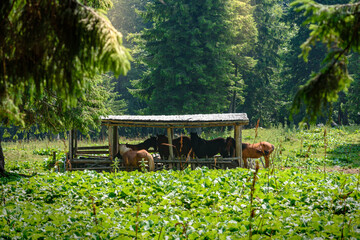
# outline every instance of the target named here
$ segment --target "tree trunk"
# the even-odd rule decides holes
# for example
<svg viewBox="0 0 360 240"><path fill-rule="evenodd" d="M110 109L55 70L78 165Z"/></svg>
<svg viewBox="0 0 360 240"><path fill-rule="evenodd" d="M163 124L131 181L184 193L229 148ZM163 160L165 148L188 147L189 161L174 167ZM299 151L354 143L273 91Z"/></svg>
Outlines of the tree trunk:
<svg viewBox="0 0 360 240"><path fill-rule="evenodd" d="M4 175L5 173L5 158L3 152L1 142L1 138L0 140L0 175Z"/></svg>

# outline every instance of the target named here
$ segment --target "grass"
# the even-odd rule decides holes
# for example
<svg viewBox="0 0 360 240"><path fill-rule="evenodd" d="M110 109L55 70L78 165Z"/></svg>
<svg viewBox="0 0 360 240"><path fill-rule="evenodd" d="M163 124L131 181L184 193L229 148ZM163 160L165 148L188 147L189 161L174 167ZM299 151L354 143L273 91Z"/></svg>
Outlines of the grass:
<svg viewBox="0 0 360 240"><path fill-rule="evenodd" d="M360 231L360 187L360 174L346 174L342 172L323 172L321 167L333 168L335 164L344 167L359 167L360 127L343 127L329 129L319 128L300 130L287 128L257 129L257 138L254 129L244 129L242 136L244 142L269 141L277 147L273 157L273 168L255 171L240 168L227 170L210 170L206 168L180 171L163 171L145 173L135 172L97 173L92 171L57 173L50 173L45 167L52 152L56 151L60 157L67 149L67 142L51 141L3 142L7 170L12 172L8 177L0 179L0 220L0 239L72 239L84 237L90 239L274 239L357 239ZM104 141L95 142L80 141L78 146L97 145L107 145ZM120 138L121 143L138 143L145 139L130 139ZM31 177L19 176L13 172L27 174L40 173ZM233 134L230 130L216 135L225 137ZM203 134L207 140L216 136Z"/></svg>
<svg viewBox="0 0 360 240"><path fill-rule="evenodd" d="M258 135L255 142L263 141L267 141L274 144L277 152L280 156L278 160L296 158L300 161L311 161L311 159L316 159L320 160L325 158L325 145L324 138L326 138L327 145L326 158L330 166L335 165L346 166L352 168L356 168L360 167L360 126L345 126L347 127L333 128L326 128L326 137L324 135L325 127L319 128L314 127L309 130L301 130L285 128L258 129ZM255 129L247 129L243 131L243 142L254 143Z"/></svg>
<svg viewBox="0 0 360 240"><path fill-rule="evenodd" d="M293 128L283 127L275 127L268 129L258 128L256 140L255 137L255 129L243 129L242 134L243 142L254 143L252 142L266 141L275 145L276 149L273 155L273 159L278 167L299 166L304 167L313 166L317 167L325 162L328 167L336 165L341 167L354 168L360 167L360 126L345 126L337 128L328 128L326 136L327 148L325 160L324 141L324 127L320 128L314 127L309 130L301 130ZM68 151L68 144L67 140L60 140L54 141L44 140L40 141L34 140L29 141L2 142L2 146L4 151L6 162L6 169L9 171L22 169L24 173L43 172L44 159L52 155L39 155L39 150L51 152L64 153ZM225 137L234 135L232 131L227 129L223 132L217 132L203 133L202 137L209 139L220 136ZM78 142L79 146L107 145L107 141L99 141L95 142L85 139ZM138 143L144 140L145 138L128 139L124 137L120 137L120 143Z"/></svg>

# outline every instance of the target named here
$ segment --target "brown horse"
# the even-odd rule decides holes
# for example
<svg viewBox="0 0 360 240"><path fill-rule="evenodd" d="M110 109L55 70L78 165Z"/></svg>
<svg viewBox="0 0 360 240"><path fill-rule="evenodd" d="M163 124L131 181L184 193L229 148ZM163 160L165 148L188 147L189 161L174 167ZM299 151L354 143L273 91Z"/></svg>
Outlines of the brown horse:
<svg viewBox="0 0 360 240"><path fill-rule="evenodd" d="M154 161L152 156L145 150L132 150L131 148L127 148L125 144L120 144L119 147L120 155L122 156L125 167L128 172L129 168L128 170L129 166L131 171L134 168L132 167L139 168L141 162L144 158L145 163L146 161L148 166L148 171L154 171L155 167Z"/></svg>
<svg viewBox="0 0 360 240"><path fill-rule="evenodd" d="M172 146L173 144L173 152L175 156L180 157L187 157L189 154L191 150L191 141L189 137L185 136L181 136L181 137L173 139ZM157 138L157 145L158 149L161 159L169 159L170 154L169 152L168 137L164 135L158 135Z"/></svg>
<svg viewBox="0 0 360 240"><path fill-rule="evenodd" d="M259 142L261 143L256 143L252 144L248 143L242 143L242 158L244 163L244 167L247 168L247 158L260 158L264 155L265 163L265 168L267 168L270 166L270 162L269 158L271 153L274 151L275 147L271 143L267 142ZM235 156L235 139L228 137L226 140L226 148L229 154L233 157Z"/></svg>
<svg viewBox="0 0 360 240"><path fill-rule="evenodd" d="M143 142L135 145L131 144L126 144L126 147L131 148L133 150L143 150L143 149L147 151L151 147L155 150L153 151L157 151L157 138L155 136L151 136L151 137L147 139Z"/></svg>

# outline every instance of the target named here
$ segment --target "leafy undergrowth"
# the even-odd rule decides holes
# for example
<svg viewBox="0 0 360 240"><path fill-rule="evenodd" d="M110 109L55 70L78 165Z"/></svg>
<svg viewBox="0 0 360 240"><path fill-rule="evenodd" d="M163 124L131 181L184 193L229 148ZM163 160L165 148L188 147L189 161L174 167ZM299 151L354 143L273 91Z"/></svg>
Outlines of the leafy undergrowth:
<svg viewBox="0 0 360 240"><path fill-rule="evenodd" d="M249 205L253 171L244 169L222 170L211 170L203 168L198 170L172 171L164 171L148 173L131 172L109 173L84 172L50 173L29 178L1 179L0 238L11 239L149 239L248 239L251 228L252 239L329 239L357 239L360 235L360 200L359 175L349 175L336 172L324 174L315 170L300 169L272 170L260 170L255 186L253 206ZM249 218L251 209L255 209L253 218Z"/></svg>
<svg viewBox="0 0 360 240"><path fill-rule="evenodd" d="M353 127L331 128L319 127L308 130L292 130L290 135L285 134L285 138L280 141L275 141L276 150L273 156L274 163L279 165L282 167L305 167L307 168L323 166L336 166L348 168L356 168L360 167L360 136L358 128L357 126L355 131Z"/></svg>

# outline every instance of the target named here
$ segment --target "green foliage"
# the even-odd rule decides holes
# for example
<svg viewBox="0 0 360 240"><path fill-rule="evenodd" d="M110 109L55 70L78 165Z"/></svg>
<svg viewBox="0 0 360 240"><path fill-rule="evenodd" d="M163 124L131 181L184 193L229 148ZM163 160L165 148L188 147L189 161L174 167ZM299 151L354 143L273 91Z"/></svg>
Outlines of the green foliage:
<svg viewBox="0 0 360 240"><path fill-rule="evenodd" d="M351 82L351 78L348 73L347 66L347 54L351 51L360 52L360 45L359 28L360 24L359 11L360 3L337 5L330 5L328 6L316 3L311 0L298 0L291 3L294 5L301 5L296 9L299 11L304 11L304 15L309 16L303 24L310 24L309 28L311 32L309 37L302 45L302 55L306 61L312 45L319 41L324 43L328 49L328 53L323 62L323 66L320 72L313 75L311 80L299 90L295 97L292 109L292 113L299 111L302 100L307 107L307 114L314 120L322 107L326 106L328 102L333 102L337 100L339 92L348 88Z"/></svg>
<svg viewBox="0 0 360 240"><path fill-rule="evenodd" d="M33 154L42 155L46 155L50 156L54 153L52 152L57 152L57 149L53 148L49 148L51 147L44 149L37 149L33 151Z"/></svg>
<svg viewBox="0 0 360 240"><path fill-rule="evenodd" d="M220 239L231 238L247 238L249 231L249 203L252 172L243 169L223 170L211 170L204 168L191 171L163 171L154 173L122 172L116 174L90 172L54 173L28 178L19 178L13 181L2 178L1 190L0 225L2 238L76 238L82 236L102 239L132 239L136 236L146 239L156 239L160 236L171 238L203 239L216 237ZM260 170L255 184L253 206L255 216L252 223L253 238L268 237L283 239L306 238L340 238L342 233L338 230L344 227L344 238L357 238L359 227L360 195L356 176L330 172L325 179L316 171L293 169L271 172Z"/></svg>
<svg viewBox="0 0 360 240"><path fill-rule="evenodd" d="M133 81L136 89L135 94L147 101L149 108L145 111L155 114L167 114L198 113L200 108L205 113L226 111L229 101L225 96L229 95L230 86L239 79L230 79L230 75L234 74L231 68L230 58L236 59L235 51L241 50L238 54L238 62L242 61L242 65L246 64L242 53L246 51L249 39L252 39L255 30L251 24L251 9L248 5L248 1L220 1L216 0L208 1L174 1L170 0L163 4L156 2L149 2L145 11L141 13L145 20L152 23L152 27L147 28L142 31L136 42L142 55L141 61L147 69L141 81ZM239 5L243 6L243 12L236 12L235 7L240 9ZM249 24L249 28L242 28L245 24Z"/></svg>
<svg viewBox="0 0 360 240"><path fill-rule="evenodd" d="M253 51L256 44L258 31L254 17L254 7L250 5L250 1L246 1L230 0L227 9L228 15L227 24L229 29L230 29L227 41L229 46L230 46L228 54L232 64L228 76L231 80L231 85L228 91L229 91L228 97L230 100L229 112L236 112L236 106L240 103L244 103L244 96L243 92L244 86L244 74L249 71L253 70L256 62L251 53Z"/></svg>
<svg viewBox="0 0 360 240"><path fill-rule="evenodd" d="M57 97L63 100L62 108L75 105L77 98L83 94L83 90L90 88L91 83L86 79L92 79L96 74L113 71L115 75L126 74L130 67L131 58L127 50L122 45L122 36L113 27L103 14L74 0L68 1L41 1L37 4L21 0L5 1L0 8L0 20L1 24L0 49L1 62L0 71L0 119L22 122L24 117L24 110L22 106L37 100L43 100L50 95ZM94 5L101 1L94 1Z"/></svg>
<svg viewBox="0 0 360 240"><path fill-rule="evenodd" d="M41 237L59 239L71 239L84 236L88 238L111 239L132 239L136 237L146 239L171 238L205 239L248 238L251 224L252 239L271 237L275 239L313 239L317 238L330 239L340 239L343 230L344 239L357 238L360 224L360 175L340 172L327 172L325 178L322 171L317 170L324 164L324 127L311 126L310 130L279 126L271 129L258 128L257 141L268 141L275 144L274 169L260 169L253 190L253 202L250 206L253 171L244 169L218 170L201 169L178 171L98 173L92 171L57 173L52 172L42 173L29 178L22 178L14 173L8 178L0 178L0 219L1 238L21 239ZM327 129L327 164L351 166L340 158L348 158L349 162L358 161L360 141L358 126ZM26 169L43 166L44 162L24 161L20 157L7 163L7 170L29 174ZM36 153L47 154L62 147L45 143L50 146L38 148ZM243 134L244 142L254 142L254 129L244 129ZM5 143L5 155L12 149L30 148L17 143ZM253 218L249 219L250 210L254 210ZM350 149L349 143L354 143ZM37 141L36 146L42 144Z"/></svg>
<svg viewBox="0 0 360 240"><path fill-rule="evenodd" d="M41 149L35 150L34 149L33 154L45 156L49 156L43 160L43 167L47 170L49 170L55 168L54 171L60 172L59 171L63 172L64 170L64 163L66 159L65 153L59 150L54 148L49 147L45 149ZM54 156L54 152L55 154L55 159Z"/></svg>
<svg viewBox="0 0 360 240"><path fill-rule="evenodd" d="M115 173L119 172L119 166L121 162L121 160L117 157L115 157L115 158L112 165L111 165L113 169L114 174Z"/></svg>
<svg viewBox="0 0 360 240"><path fill-rule="evenodd" d="M283 22L283 13L287 10L284 6L284 1L276 0L259 0L254 6L253 17L255 21L258 34L257 41L252 41L248 49L252 51L248 54L254 59L256 64L253 68L249 69L241 67L240 72L243 77L246 86L244 92L245 100L243 104L239 105L238 110L246 112L252 121L252 125L259 117L266 128L271 123L283 121L280 116L285 100L281 95L281 82L284 80L280 78L283 62L283 58L288 52L288 45L293 33L296 29L291 27Z"/></svg>

